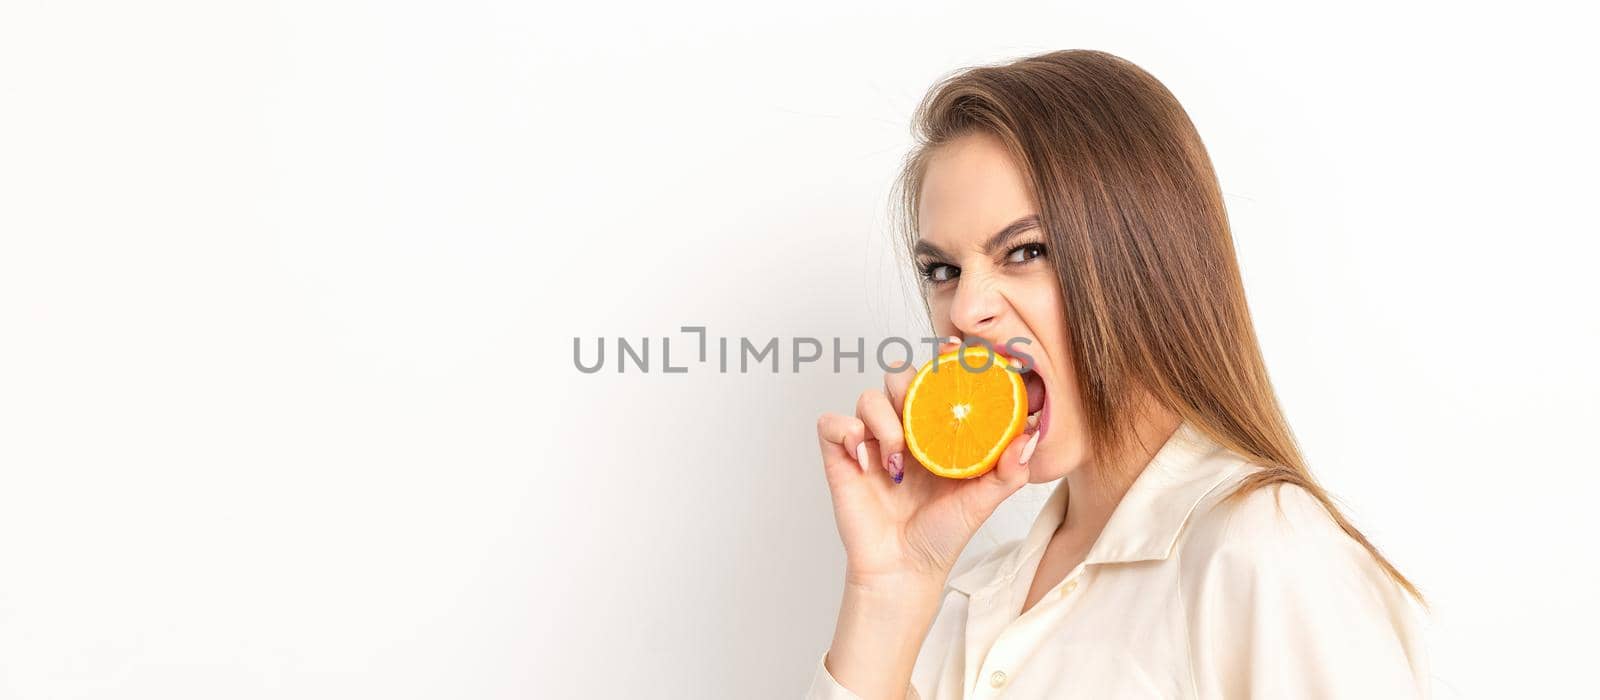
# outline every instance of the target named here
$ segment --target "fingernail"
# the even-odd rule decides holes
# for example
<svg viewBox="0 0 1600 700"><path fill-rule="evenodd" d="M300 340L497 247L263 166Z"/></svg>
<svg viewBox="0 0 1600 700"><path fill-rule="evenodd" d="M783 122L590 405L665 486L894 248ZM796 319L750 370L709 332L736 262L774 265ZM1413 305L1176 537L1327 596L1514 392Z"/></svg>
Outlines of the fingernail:
<svg viewBox="0 0 1600 700"><path fill-rule="evenodd" d="M901 483L904 473L901 453L897 451L890 454L887 459L888 468L893 482L897 484Z"/></svg>
<svg viewBox="0 0 1600 700"><path fill-rule="evenodd" d="M864 440L863 442L859 443L855 451L859 464L863 471L868 471L868 466L867 451Z"/></svg>
<svg viewBox="0 0 1600 700"><path fill-rule="evenodd" d="M1019 459L1019 464L1026 465L1034 452L1039 437L1039 433L1035 432L1025 445Z"/></svg>

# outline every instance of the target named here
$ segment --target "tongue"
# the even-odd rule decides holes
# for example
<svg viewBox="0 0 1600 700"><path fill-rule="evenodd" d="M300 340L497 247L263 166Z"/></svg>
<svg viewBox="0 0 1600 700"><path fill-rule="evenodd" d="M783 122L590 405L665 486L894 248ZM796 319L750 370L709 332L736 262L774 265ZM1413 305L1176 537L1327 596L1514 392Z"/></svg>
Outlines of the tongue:
<svg viewBox="0 0 1600 700"><path fill-rule="evenodd" d="M1024 375L1024 383L1028 399L1028 414L1034 414L1043 408L1045 400L1045 389L1041 378L1035 372L1029 372Z"/></svg>

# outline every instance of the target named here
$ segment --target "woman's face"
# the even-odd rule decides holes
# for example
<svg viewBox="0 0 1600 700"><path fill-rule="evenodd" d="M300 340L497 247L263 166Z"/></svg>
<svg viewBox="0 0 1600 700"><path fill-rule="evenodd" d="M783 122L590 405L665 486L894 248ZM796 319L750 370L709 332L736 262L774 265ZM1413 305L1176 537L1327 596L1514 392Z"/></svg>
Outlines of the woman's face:
<svg viewBox="0 0 1600 700"><path fill-rule="evenodd" d="M918 215L921 236L916 245L916 265L926 281L936 334L983 340L1002 351L1009 347L1031 357L1034 376L1026 377L1032 415L1037 412L1040 438L1030 462L1032 483L1055 480L1080 467L1088 459L1087 433L1079 400L1061 290L1053 268L1044 231L1026 220L1037 216L1038 210L1022 173L1002 143L992 135L979 133L953 140L935 152L926 166Z"/></svg>

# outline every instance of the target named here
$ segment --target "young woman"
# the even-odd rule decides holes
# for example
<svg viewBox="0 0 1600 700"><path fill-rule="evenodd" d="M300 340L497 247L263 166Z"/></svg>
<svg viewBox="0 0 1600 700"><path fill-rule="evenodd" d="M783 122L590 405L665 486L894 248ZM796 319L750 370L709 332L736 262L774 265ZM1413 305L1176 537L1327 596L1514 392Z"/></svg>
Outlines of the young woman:
<svg viewBox="0 0 1600 700"><path fill-rule="evenodd" d="M969 481L938 478L916 464L905 451L899 412L911 372L895 372L859 398L853 415L824 414L817 426L824 469L847 559L844 594L831 647L818 661L808 698L1396 698L1429 694L1420 593L1343 516L1305 466L1269 383L1247 308L1219 186L1201 139L1173 95L1144 70L1102 51L1061 51L954 74L932 89L915 116L920 140L899 180L909 243L936 333L998 347L1020 337L1035 366L1026 381L1037 424L1011 443L994 471ZM1027 536L954 573L956 559L979 526L1021 485L1062 479Z"/></svg>

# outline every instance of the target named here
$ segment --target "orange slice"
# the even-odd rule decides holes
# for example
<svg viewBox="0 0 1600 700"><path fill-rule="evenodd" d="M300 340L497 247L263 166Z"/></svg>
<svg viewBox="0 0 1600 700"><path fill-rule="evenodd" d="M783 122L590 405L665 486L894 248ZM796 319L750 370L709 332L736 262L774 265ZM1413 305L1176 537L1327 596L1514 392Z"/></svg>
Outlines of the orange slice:
<svg viewBox="0 0 1600 700"><path fill-rule="evenodd" d="M943 353L922 367L914 377L907 392L902 412L904 433L908 451L929 471L942 477L962 479L978 477L992 469L1007 446L1025 428L1028 403L1025 386L1021 374L1007 368L1007 358L982 346L972 346Z"/></svg>

